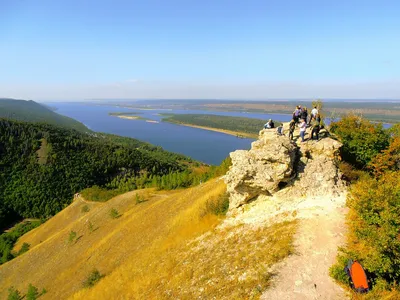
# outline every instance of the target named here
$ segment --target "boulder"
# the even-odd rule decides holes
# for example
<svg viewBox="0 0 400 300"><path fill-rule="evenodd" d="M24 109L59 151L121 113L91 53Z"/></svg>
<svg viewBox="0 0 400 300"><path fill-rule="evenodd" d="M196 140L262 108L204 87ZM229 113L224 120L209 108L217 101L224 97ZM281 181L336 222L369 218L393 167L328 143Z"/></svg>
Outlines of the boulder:
<svg viewBox="0 0 400 300"><path fill-rule="evenodd" d="M250 151L240 150L230 153L232 161L232 166L225 177L225 181L227 185L227 190L230 195L230 210L236 209L258 195L263 194L270 195L279 190L280 183L290 181L295 161L297 147L284 136L278 136L275 130L271 129L261 130L259 140L252 143Z"/></svg>
<svg viewBox="0 0 400 300"><path fill-rule="evenodd" d="M334 195L341 193L345 186L345 185L341 179L342 175L337 165L340 160L340 149L342 145L340 142L330 138L324 138L318 141L310 141L301 144L298 152L300 159L297 172L298 174L293 186L299 195L309 196Z"/></svg>
<svg viewBox="0 0 400 300"><path fill-rule="evenodd" d="M232 161L232 166L225 176L225 180L230 198L229 209L231 213L258 196L263 195L271 196L285 187L284 195L291 197L313 197L335 195L340 194L346 186L341 179L341 174L336 163L340 160L340 153L341 143L328 137L315 141L310 140L304 143L297 143L290 141L287 136L278 136L273 128L260 131L259 140L253 142L250 150L240 150L230 153Z"/></svg>

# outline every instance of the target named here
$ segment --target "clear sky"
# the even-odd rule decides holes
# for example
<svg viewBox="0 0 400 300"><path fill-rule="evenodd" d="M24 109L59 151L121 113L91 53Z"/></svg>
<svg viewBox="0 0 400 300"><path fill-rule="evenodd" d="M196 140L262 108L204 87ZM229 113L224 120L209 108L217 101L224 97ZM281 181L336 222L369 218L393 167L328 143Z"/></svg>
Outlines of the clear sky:
<svg viewBox="0 0 400 300"><path fill-rule="evenodd" d="M400 98L400 1L318 0L264 1L242 0L125 0L0 0L0 97L8 97L39 100L75 100L89 98L166 98L261 99L284 98Z"/></svg>

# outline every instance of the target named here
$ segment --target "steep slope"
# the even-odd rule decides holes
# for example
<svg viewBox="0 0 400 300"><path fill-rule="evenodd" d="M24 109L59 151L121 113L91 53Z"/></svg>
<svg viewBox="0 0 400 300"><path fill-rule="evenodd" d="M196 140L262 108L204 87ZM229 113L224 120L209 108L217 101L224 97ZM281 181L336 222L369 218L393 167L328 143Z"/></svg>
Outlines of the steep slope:
<svg viewBox="0 0 400 300"><path fill-rule="evenodd" d="M220 194L225 188L222 181L218 182L214 181L197 188L174 192L158 192L151 190L143 190L124 194L104 203L90 203L80 199L76 200L67 208L38 228L30 232L21 239L16 246L16 250L24 243L29 243L32 248L28 252L5 264L0 267L1 287L8 287L12 285L21 290L26 290L29 283L42 288L46 288L48 292L43 299L63 299L82 288L82 283L94 267L104 274L108 274L128 261L136 262L154 247L168 241L170 231L180 226L179 216L183 216L191 208L201 205L210 197ZM135 197L136 192L147 201L136 205ZM121 216L117 218L112 218L109 213L113 208L117 210ZM69 235L72 230L77 233L76 237L73 242L69 242ZM6 289L0 289L0 298L5 299ZM89 206L89 211L85 213L81 211L84 206ZM199 217L194 214L193 219ZM91 223L93 228L88 228Z"/></svg>
<svg viewBox="0 0 400 300"><path fill-rule="evenodd" d="M37 103L31 100L30 101L0 98L0 118L4 118L14 120L28 122L38 122L51 124L61 126L67 128L74 129L85 132L90 131L87 127L81 123L71 118L57 114L46 106Z"/></svg>
<svg viewBox="0 0 400 300"><path fill-rule="evenodd" d="M59 211L69 203L73 194L87 188L94 186L111 189L119 189L119 193L142 187L155 176L161 176L173 172L187 170L192 160L185 156L168 152L162 149L134 139L120 137L99 133L84 133L47 124L27 123L0 119L0 230L19 218L46 218Z"/></svg>

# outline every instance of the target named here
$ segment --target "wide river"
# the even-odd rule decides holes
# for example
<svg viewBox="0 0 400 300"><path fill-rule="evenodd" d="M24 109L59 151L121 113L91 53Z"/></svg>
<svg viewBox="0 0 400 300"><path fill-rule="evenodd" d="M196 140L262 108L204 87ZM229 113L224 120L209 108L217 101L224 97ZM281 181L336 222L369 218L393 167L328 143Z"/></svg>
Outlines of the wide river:
<svg viewBox="0 0 400 300"><path fill-rule="evenodd" d="M231 116L238 116L268 120L270 118L281 121L289 121L292 116L281 114L265 114L230 112L216 112L196 110L145 110L131 109L113 106L106 106L78 103L59 103L55 102L47 104L58 109L55 112L73 118L81 122L93 131L109 133L133 138L148 142L154 145L160 146L166 150L186 155L203 162L210 164L217 165L233 151L240 149L249 149L253 139L241 138L221 133L162 122L159 113L192 114L213 114ZM160 123L150 123L143 120L128 120L109 115L109 112L139 112L141 117L160 122Z"/></svg>

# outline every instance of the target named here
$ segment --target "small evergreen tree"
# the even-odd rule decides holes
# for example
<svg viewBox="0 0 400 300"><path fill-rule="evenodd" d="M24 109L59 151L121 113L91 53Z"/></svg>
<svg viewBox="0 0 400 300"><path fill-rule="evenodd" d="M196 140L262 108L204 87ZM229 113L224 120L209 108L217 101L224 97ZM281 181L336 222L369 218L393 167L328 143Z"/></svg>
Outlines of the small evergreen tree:
<svg viewBox="0 0 400 300"><path fill-rule="evenodd" d="M114 219L119 218L120 216L119 211L114 208L113 207L110 211L110 217Z"/></svg>
<svg viewBox="0 0 400 300"><path fill-rule="evenodd" d="M9 288L8 291L9 292L7 300L19 300L23 299L23 298L20 292L12 286L12 287Z"/></svg>
<svg viewBox="0 0 400 300"><path fill-rule="evenodd" d="M39 293L38 288L34 286L31 284L29 284L28 289L26 296L26 299L29 300L35 300L40 296Z"/></svg>

